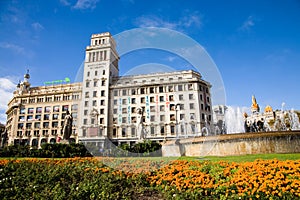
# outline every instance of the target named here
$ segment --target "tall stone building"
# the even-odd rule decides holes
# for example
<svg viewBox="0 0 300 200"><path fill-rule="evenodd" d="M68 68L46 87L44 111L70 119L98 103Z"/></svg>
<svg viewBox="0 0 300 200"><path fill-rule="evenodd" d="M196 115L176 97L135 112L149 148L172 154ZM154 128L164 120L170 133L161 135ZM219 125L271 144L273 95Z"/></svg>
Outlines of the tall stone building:
<svg viewBox="0 0 300 200"><path fill-rule="evenodd" d="M70 83L66 81L57 82L39 87L30 87L29 79L30 77L28 73L24 76L24 80L15 92L7 111L7 128L9 135L9 144L18 143L26 143L37 146L44 142L55 142L61 135L62 124L66 111L70 111L73 117L73 140L82 142L86 144L93 144L100 148L104 148L107 140L116 145L124 143L133 144L146 138L157 141L162 141L169 138L201 136L209 134L212 127L212 112L210 88L211 84L203 80L200 73L190 70L127 76L119 76L118 55L115 42L110 33L92 34L90 44L86 47L83 77L83 83Z"/></svg>

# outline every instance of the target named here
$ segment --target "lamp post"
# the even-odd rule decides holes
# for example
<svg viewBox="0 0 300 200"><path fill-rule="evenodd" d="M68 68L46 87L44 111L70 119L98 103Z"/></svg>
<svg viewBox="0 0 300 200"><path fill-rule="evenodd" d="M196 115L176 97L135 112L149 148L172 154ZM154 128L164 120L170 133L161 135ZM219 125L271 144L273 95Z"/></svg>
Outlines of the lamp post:
<svg viewBox="0 0 300 200"><path fill-rule="evenodd" d="M176 137L177 139L179 135L178 131L179 133L178 128L178 112L180 109L180 105L178 102L175 106L176 116L175 115L176 119Z"/></svg>

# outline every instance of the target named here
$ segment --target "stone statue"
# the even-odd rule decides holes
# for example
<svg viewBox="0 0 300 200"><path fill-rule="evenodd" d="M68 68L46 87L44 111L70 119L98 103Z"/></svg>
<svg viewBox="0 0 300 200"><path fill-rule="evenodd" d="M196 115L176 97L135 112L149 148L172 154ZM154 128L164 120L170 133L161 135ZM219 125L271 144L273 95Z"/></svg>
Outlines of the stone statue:
<svg viewBox="0 0 300 200"><path fill-rule="evenodd" d="M137 108L136 112L137 114L137 121L136 125L137 129L137 136L139 141L143 141L141 140L145 139L145 131L143 127L143 112L142 108Z"/></svg>
<svg viewBox="0 0 300 200"><path fill-rule="evenodd" d="M72 133L72 125L73 119L70 113L69 112L68 110L66 113L66 115L64 119L63 132L62 131L63 135L63 139L66 140L70 139L70 137Z"/></svg>
<svg viewBox="0 0 300 200"><path fill-rule="evenodd" d="M6 145L8 137L8 136L6 128L1 134L1 146L2 148Z"/></svg>

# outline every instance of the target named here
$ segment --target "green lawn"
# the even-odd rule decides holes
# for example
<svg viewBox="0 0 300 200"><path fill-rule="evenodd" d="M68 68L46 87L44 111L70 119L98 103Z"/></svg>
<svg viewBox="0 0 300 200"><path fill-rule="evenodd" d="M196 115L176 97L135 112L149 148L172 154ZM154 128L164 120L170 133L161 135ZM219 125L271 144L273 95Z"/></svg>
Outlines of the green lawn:
<svg viewBox="0 0 300 200"><path fill-rule="evenodd" d="M215 161L219 161L224 160L222 161L237 162L242 162L253 161L257 159L261 159L268 160L272 159L285 160L300 160L300 153L295 153L293 154L253 154L249 155L231 156L215 156L197 157L180 157L179 160L204 160Z"/></svg>
<svg viewBox="0 0 300 200"><path fill-rule="evenodd" d="M139 160L147 160L158 161L162 160L168 162L168 161L177 160L198 161L206 161L204 160L213 161L219 161L224 160L222 161L237 162L242 162L253 161L257 159L270 160L270 159L287 160L300 160L300 153L296 153L292 154L254 154L250 155L230 156L215 156L195 157L189 157L185 156L176 158L177 157L129 157L131 158L120 157L115 159L126 160L132 160L130 161ZM0 157L0 159L17 159L12 157L10 158L4 158ZM16 158L19 159L26 159L24 158ZM56 159L62 159L60 158L53 158ZM44 158L39 158L42 159Z"/></svg>

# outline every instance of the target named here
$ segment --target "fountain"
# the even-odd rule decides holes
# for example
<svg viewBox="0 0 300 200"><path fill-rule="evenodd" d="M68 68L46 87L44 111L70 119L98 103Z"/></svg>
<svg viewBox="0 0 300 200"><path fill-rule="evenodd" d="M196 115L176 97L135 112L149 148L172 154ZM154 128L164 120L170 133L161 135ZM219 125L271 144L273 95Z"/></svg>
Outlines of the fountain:
<svg viewBox="0 0 300 200"><path fill-rule="evenodd" d="M162 156L217 156L240 155L255 154L278 153L300 153L300 127L299 118L296 112L293 109L288 111L284 110L285 103L282 103L281 110L273 111L272 106L267 106L262 114L254 96L252 99L251 115L243 114L244 109L227 106L227 108L224 116L223 125L217 126L215 127L219 134L211 134L207 136L203 133L211 132L204 127L201 129L202 135L194 138L179 139L176 144L174 141L166 141L162 146Z"/></svg>
<svg viewBox="0 0 300 200"><path fill-rule="evenodd" d="M225 125L225 129L227 134L232 133L241 133L245 132L244 125L244 117L242 112L240 108L238 106L236 109L230 106L228 106L226 111L225 112L225 120L224 118Z"/></svg>
<svg viewBox="0 0 300 200"><path fill-rule="evenodd" d="M291 109L288 113L288 117L290 122L290 129L293 130L300 130L300 125L299 118L295 111L294 110L293 108L292 111Z"/></svg>

